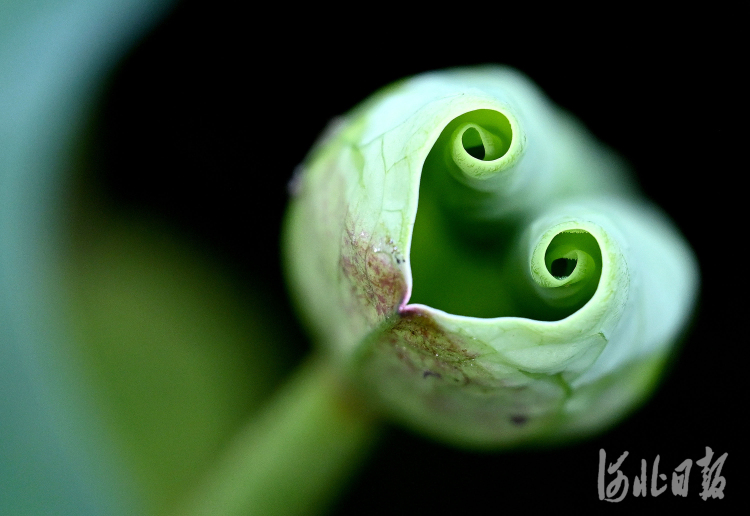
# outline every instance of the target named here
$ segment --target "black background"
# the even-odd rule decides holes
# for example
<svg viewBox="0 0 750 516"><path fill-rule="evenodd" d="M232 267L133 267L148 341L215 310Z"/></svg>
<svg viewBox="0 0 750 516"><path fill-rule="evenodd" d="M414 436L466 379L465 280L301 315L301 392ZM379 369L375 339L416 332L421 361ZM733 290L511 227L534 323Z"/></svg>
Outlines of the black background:
<svg viewBox="0 0 750 516"><path fill-rule="evenodd" d="M734 91L740 59L735 56L733 35L715 15L696 20L605 17L590 12L587 24L572 24L550 13L546 24L539 21L541 13L507 16L488 5L464 18L445 12L439 17L409 17L402 11L322 13L316 6L304 12L287 4L261 14L220 1L183 3L135 49L112 78L101 128L106 165L103 183L117 202L150 210L176 222L232 260L241 275L280 305L282 324L293 324L281 275L278 238L290 175L331 117L342 114L382 86L400 78L436 68L492 62L513 65L532 77L553 100L581 118L596 135L623 154L633 165L645 193L672 216L698 254L702 275L701 303L693 330L658 392L641 410L614 430L591 441L555 450L485 454L465 452L428 441L399 428L391 429L338 502L334 514L500 514L510 510L570 509L627 510L701 509L720 510L743 496L745 450L740 448L747 402L745 313L741 292L746 289L741 264L739 224L746 204L735 132L742 100ZM689 497L681 500L668 490L658 498L634 499L631 493L621 505L599 501L596 490L599 448L605 448L611 461L625 451L631 453L622 468L632 482L645 458L650 469L657 454L667 476L685 458L702 459L706 445L718 456L727 451L725 500L701 501L699 467L693 466ZM300 330L298 342L290 343L299 358L310 350Z"/></svg>

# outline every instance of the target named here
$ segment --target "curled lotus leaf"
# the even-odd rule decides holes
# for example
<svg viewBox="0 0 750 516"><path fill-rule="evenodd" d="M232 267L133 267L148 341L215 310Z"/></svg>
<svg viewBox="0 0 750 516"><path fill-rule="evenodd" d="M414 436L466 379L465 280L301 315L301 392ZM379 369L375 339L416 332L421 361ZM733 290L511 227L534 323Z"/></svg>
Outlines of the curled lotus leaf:
<svg viewBox="0 0 750 516"><path fill-rule="evenodd" d="M318 342L392 417L442 440L472 446L500 446L584 436L610 426L648 396L692 312L698 285L698 268L691 250L667 216L639 193L623 160L595 139L578 120L551 103L530 80L511 68L492 66L427 73L389 86L331 124L294 177L285 234L288 278L299 310Z"/></svg>

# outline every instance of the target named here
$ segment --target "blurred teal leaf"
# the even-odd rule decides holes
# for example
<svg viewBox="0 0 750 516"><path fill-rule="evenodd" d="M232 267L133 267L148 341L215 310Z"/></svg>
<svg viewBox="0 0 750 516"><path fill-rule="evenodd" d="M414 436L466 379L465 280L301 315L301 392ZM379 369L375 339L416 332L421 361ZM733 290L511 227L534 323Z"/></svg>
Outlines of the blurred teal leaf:
<svg viewBox="0 0 750 516"><path fill-rule="evenodd" d="M75 0L4 2L0 10L0 364L0 511L4 514L125 514L164 513L186 492L278 378L281 354L272 347L283 338L268 311L274 309L254 292L238 288L229 270L170 228L98 205L85 196L76 207L70 203L74 179L88 163L79 154L87 151L85 138L110 72L126 50L158 20L172 2L137 0L118 1Z"/></svg>

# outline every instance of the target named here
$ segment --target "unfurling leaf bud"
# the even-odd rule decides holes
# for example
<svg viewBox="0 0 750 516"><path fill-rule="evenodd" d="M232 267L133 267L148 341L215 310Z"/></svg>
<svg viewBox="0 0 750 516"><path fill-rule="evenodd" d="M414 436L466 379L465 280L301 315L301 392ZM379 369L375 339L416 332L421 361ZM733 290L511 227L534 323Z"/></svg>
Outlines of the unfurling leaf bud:
<svg viewBox="0 0 750 516"><path fill-rule="evenodd" d="M504 446L546 439L556 440L591 434L617 421L649 393L692 310L698 286L698 268L692 252L666 216L638 194L621 159L596 141L577 121L549 102L527 78L509 68L486 67L437 72L415 77L382 90L343 118L334 122L302 166L286 221L285 247L289 282L300 310L318 342L393 417L428 434L454 443L477 446Z"/></svg>

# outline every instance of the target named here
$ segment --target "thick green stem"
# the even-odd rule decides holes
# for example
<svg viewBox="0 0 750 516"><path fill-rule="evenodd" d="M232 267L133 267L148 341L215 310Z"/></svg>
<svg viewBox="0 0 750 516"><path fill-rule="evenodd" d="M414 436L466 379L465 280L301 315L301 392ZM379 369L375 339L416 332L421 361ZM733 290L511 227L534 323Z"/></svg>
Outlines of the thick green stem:
<svg viewBox="0 0 750 516"><path fill-rule="evenodd" d="M316 356L300 368L260 415L254 418L230 445L225 455L195 492L193 498L177 513L184 516L295 515L318 513L326 508L372 442L377 430L374 419L363 403L334 372L327 360Z"/></svg>

